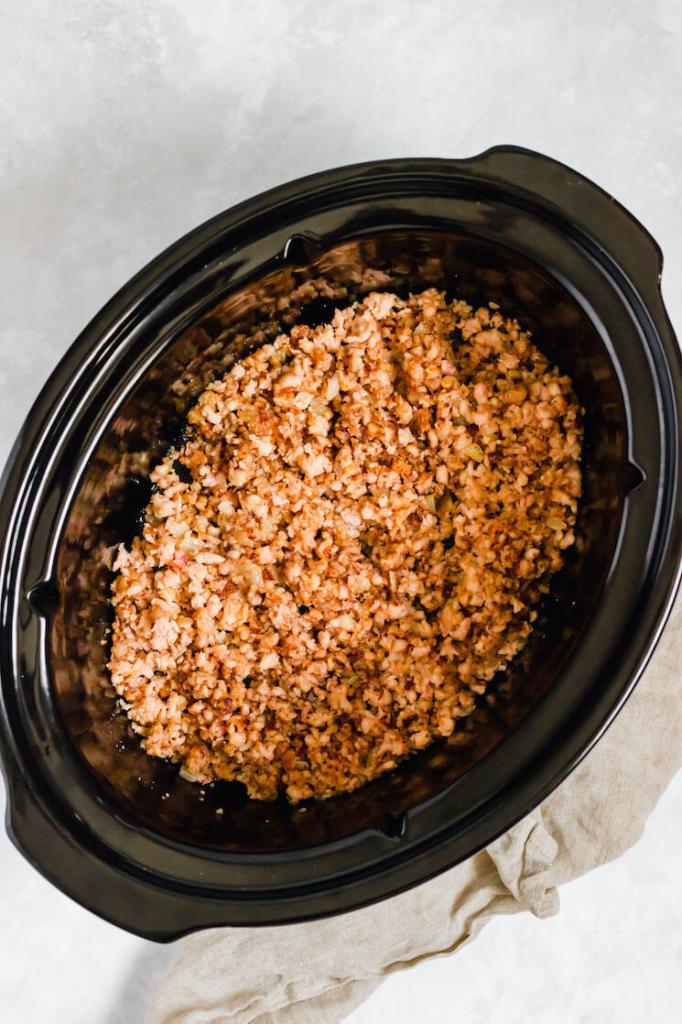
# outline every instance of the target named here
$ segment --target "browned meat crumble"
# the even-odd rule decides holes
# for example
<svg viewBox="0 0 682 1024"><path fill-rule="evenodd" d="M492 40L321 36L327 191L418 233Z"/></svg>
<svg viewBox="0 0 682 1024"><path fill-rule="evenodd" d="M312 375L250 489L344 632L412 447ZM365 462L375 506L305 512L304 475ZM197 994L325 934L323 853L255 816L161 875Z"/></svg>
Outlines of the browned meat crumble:
<svg viewBox="0 0 682 1024"><path fill-rule="evenodd" d="M579 412L569 379L554 369L516 322L490 307L476 310L433 289L405 300L379 291L335 314L330 325L295 328L248 356L204 391L189 415L192 438L158 465L142 535L116 556L115 619L110 667L113 683L148 754L178 761L183 776L195 781L240 780L253 798L272 799L282 786L291 802L353 790L454 729L493 676L526 644L538 603L571 543L581 485Z"/></svg>

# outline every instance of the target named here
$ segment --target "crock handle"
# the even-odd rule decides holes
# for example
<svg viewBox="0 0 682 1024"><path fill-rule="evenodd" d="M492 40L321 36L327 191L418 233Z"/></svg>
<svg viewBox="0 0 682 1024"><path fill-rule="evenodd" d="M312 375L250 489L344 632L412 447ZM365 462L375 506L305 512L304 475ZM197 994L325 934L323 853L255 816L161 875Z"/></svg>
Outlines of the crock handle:
<svg viewBox="0 0 682 1024"><path fill-rule="evenodd" d="M6 775L7 791L5 822L8 837L31 865L67 896L88 909L96 906L98 916L130 932L156 942L170 942L204 926L206 913L198 899L158 889L104 861L84 836L77 843L72 835L43 813L39 803L20 777Z"/></svg>
<svg viewBox="0 0 682 1024"><path fill-rule="evenodd" d="M646 228L614 198L592 181L561 162L524 148L512 146L496 146L462 163L462 167L502 185L521 197L527 192L529 200L537 203L539 197L545 210L566 224L589 243L597 245L601 256L608 254L644 298L660 300L660 286L663 258L659 245Z"/></svg>

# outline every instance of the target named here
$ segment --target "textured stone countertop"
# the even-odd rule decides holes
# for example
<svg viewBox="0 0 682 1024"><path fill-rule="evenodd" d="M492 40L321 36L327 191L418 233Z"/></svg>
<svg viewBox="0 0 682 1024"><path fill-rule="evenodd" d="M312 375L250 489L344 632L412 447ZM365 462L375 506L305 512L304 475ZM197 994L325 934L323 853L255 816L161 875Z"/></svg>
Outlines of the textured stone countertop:
<svg viewBox="0 0 682 1024"><path fill-rule="evenodd" d="M551 154L590 176L632 210L656 236L666 255L663 290L674 325L682 332L682 7L677 0L551 3L537 0L315 2L311 0L82 0L6 2L0 15L0 224L0 382L0 459L4 459L22 420L50 369L100 305L148 259L195 224L248 195L314 170L377 157L408 155L468 156L498 143L516 143ZM351 1019L354 1024L460 1021L470 1024L674 1024L682 1018L682 871L682 777L678 777L653 816L639 845L620 860L561 890L561 915L542 922L525 915L496 920L463 952L392 977ZM149 995L171 952L106 925L58 893L23 861L2 833L0 837L0 1018L4 1024L141 1024Z"/></svg>

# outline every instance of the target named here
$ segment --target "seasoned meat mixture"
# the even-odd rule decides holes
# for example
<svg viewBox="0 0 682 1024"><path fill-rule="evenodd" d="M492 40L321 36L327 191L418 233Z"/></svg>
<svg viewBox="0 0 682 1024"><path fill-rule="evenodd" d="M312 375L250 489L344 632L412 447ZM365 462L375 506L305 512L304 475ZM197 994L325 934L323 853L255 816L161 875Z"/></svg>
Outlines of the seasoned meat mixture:
<svg viewBox="0 0 682 1024"><path fill-rule="evenodd" d="M292 802L349 791L394 768L402 758L453 732L491 680L527 642L536 606L571 544L581 486L579 409L569 379L552 366L516 321L494 307L475 309L432 288L405 301L382 291L335 313L331 324L296 327L241 360L222 379L208 385L189 414L189 440L158 465L141 535L117 553L113 598L115 610L110 667L114 687L148 754L178 762L184 777L199 782L240 780L253 798L272 800L281 788Z"/></svg>

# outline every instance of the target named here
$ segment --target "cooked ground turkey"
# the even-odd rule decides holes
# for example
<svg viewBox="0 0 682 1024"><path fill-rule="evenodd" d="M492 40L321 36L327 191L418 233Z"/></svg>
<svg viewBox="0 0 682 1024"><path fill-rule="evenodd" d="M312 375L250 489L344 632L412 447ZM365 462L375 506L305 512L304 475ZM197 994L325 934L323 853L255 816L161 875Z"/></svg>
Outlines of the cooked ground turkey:
<svg viewBox="0 0 682 1024"><path fill-rule="evenodd" d="M433 289L405 300L377 291L317 327L298 326L247 357L204 391L189 415L190 441L170 453L151 474L155 486L140 538L118 551L113 596L115 614L110 665L113 684L148 754L180 763L182 776L195 781L240 780L253 798L272 799L281 788L292 802L353 790L454 729L474 709L475 697L527 642L536 607L574 538L573 530L581 487L579 410L570 385L517 324L494 307L474 309Z"/></svg>

